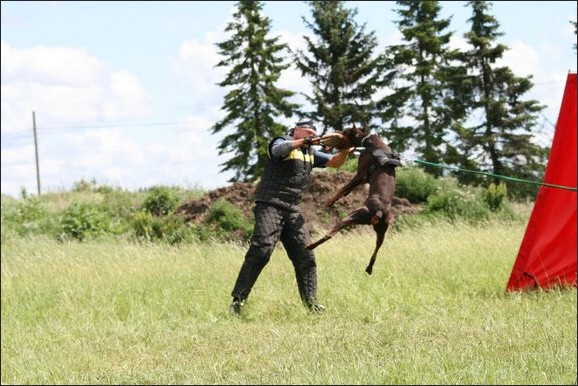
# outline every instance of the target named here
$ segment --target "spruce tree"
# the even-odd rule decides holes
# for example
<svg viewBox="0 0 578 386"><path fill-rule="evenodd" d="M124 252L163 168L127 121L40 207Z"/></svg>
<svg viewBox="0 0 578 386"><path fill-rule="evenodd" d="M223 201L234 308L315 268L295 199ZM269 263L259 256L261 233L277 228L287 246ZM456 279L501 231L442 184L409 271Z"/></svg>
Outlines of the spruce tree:
<svg viewBox="0 0 578 386"><path fill-rule="evenodd" d="M377 105L381 120L386 124L382 131L395 151L413 150L419 158L431 163L438 163L444 161L446 155L454 153L450 127L455 119L447 102L448 79L456 70L447 63L456 52L449 49L449 43L452 33L444 31L449 27L451 19L441 19L440 14L440 6L438 1L397 1L399 19L396 23L403 36L401 44L386 47L387 67L392 69L395 82L392 86L392 92L380 100ZM434 175L440 175L443 170L437 167L426 165L425 170Z"/></svg>
<svg viewBox="0 0 578 386"><path fill-rule="evenodd" d="M523 96L533 87L532 76L524 77L516 77L509 67L497 67L496 63L508 48L495 41L504 34L499 31L499 23L488 11L492 3L484 1L471 1L466 4L473 9L472 17L467 21L471 23L471 29L463 35L472 48L460 54L462 63L468 71L467 80L454 83L457 93L469 112L468 116L475 117L475 123L470 118L456 134L461 145L458 150L461 166L475 167L494 174L522 178L536 179L542 176L548 149L533 142L534 134L533 130L536 126L539 112L545 108L535 100L524 100ZM528 189L517 186L518 191L534 192L535 188ZM500 182L497 176L493 182Z"/></svg>
<svg viewBox="0 0 578 386"><path fill-rule="evenodd" d="M233 154L231 158L221 164L221 172L231 170L236 173L227 182L245 182L257 180L262 174L267 156L267 144L272 138L283 134L286 128L276 120L279 116L291 117L300 106L287 100L295 93L275 86L283 70L289 67L284 53L289 54L288 46L279 42L279 37L272 38L268 37L270 30L270 19L262 15L262 2L243 0L236 3L236 10L232 21L227 24L225 31L231 34L228 40L218 43L219 53L223 58L216 66L229 69L227 76L218 86L229 87L230 91L224 96L224 104L221 109L227 114L211 128L213 134L219 133L227 128L232 129L221 141L218 146L219 154Z"/></svg>
<svg viewBox="0 0 578 386"><path fill-rule="evenodd" d="M575 21L570 20L570 25L571 23L574 27L574 35L578 34L578 26ZM576 43L574 43L574 47L571 47L575 49L573 50L576 51Z"/></svg>
<svg viewBox="0 0 578 386"><path fill-rule="evenodd" d="M304 24L314 33L314 39L304 35L307 51L297 51L295 58L296 64L302 75L310 79L312 87L312 95L303 94L312 107L312 111L304 112L308 117L322 123L322 134L330 129L341 130L352 124L362 125L370 130L374 109L373 94L381 87L383 81L380 68L383 57L373 54L378 43L374 32L365 33L365 24L359 26L354 19L357 14L357 8L349 9L344 8L344 1L309 1L313 17L311 23L303 17Z"/></svg>

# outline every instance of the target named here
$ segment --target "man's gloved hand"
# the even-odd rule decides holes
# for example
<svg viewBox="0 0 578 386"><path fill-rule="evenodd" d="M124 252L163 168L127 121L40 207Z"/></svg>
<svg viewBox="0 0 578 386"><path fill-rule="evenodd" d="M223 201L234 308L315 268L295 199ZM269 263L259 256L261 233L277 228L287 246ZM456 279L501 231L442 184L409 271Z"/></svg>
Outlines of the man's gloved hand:
<svg viewBox="0 0 578 386"><path fill-rule="evenodd" d="M315 145L320 143L320 139L321 137L315 135L311 135L311 136L305 138L302 144L308 147L312 145Z"/></svg>

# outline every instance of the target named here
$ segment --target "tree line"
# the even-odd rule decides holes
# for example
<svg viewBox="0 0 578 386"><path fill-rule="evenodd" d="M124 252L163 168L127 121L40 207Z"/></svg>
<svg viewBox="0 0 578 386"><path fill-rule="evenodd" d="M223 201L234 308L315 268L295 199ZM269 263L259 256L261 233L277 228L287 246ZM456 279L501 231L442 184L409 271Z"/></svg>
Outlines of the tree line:
<svg viewBox="0 0 578 386"><path fill-rule="evenodd" d="M225 116L211 127L212 135L230 129L217 146L220 153L231 157L221 165L221 171L234 171L228 182L251 182L261 177L267 154L267 144L270 139L283 134L288 129L278 122L280 118L307 117L320 123L321 134L342 129L355 124L383 136L396 152L411 151L428 163L478 170L496 175L533 180L542 178L549 148L533 142L533 130L544 107L538 101L525 99L524 95L533 88L532 76L517 77L510 68L495 65L509 48L499 42L500 24L491 14L492 2L482 1L463 2L471 10L470 29L463 36L468 44L468 50L450 48L451 18L440 17L440 1L396 1L394 11L399 17L394 21L403 37L401 43L381 48L374 31L366 31L366 25L356 22L357 8L347 8L346 1L307 1L311 13L310 18L301 18L312 34L304 37L305 50L295 50L270 35L271 20L263 14L263 1L242 0L236 3L232 20L224 28L230 38L217 44L221 58L216 66L226 68L229 72L218 85L228 89L222 106ZM297 92L276 86L281 74L293 64L310 83L311 94L300 93L309 104L305 106L290 101ZM455 174L461 183L480 184L483 178L478 173ZM443 175L443 168L425 166L426 171L435 176ZM520 193L535 192L535 187L520 186Z"/></svg>

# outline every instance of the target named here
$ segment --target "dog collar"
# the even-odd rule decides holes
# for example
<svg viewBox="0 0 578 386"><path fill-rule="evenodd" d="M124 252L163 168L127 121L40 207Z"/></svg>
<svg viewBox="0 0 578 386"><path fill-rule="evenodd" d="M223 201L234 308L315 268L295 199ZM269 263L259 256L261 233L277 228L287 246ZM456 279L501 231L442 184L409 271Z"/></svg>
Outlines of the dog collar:
<svg viewBox="0 0 578 386"><path fill-rule="evenodd" d="M360 142L360 144L364 147L365 147L364 143L366 139L370 137L370 136L374 134L369 134L365 136L365 138L364 136Z"/></svg>

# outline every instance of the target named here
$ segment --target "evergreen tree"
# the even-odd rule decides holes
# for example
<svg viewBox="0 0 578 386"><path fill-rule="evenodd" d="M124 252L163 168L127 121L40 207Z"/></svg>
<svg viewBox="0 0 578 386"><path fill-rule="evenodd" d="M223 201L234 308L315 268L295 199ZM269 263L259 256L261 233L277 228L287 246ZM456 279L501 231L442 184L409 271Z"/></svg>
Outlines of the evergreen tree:
<svg viewBox="0 0 578 386"><path fill-rule="evenodd" d="M232 158L221 164L221 171L233 170L236 174L227 182L241 182L254 181L262 175L267 155L267 145L269 140L276 136L282 135L286 129L275 120L280 116L291 117L300 106L287 101L295 93L275 86L283 70L289 67L283 55L284 50L289 54L288 45L279 43L279 37L271 38L267 36L270 30L270 19L262 16L262 2L258 1L241 0L236 5L236 10L232 21L227 24L225 31L231 33L231 37L225 41L218 43L219 53L224 58L216 66L231 69L219 86L232 88L225 96L222 110L226 111L226 116L211 128L213 135L231 127L232 132L224 137L218 146L219 154L233 154Z"/></svg>
<svg viewBox="0 0 578 386"><path fill-rule="evenodd" d="M468 80L454 83L461 100L468 108L470 117L475 117L476 122L468 126L471 119L456 133L461 145L458 152L461 166L472 166L495 174L523 178L532 178L541 177L547 154L546 148L532 142L534 128L538 119L538 113L545 108L534 100L523 100L523 95L533 87L531 77L516 77L509 68L494 65L508 48L504 45L496 43L497 38L503 34L498 31L499 25L495 18L488 13L491 3L484 1L471 1L466 4L472 7L473 13L470 19L471 30L463 35L472 48L461 55L462 62L468 70ZM532 188L529 192L536 190Z"/></svg>
<svg viewBox="0 0 578 386"><path fill-rule="evenodd" d="M575 21L570 20L570 25L571 23L574 27L574 34L575 36L578 32L578 26ZM576 43L574 43L574 51L576 51Z"/></svg>
<svg viewBox="0 0 578 386"><path fill-rule="evenodd" d="M374 110L373 94L381 87L383 82L380 68L383 57L372 55L378 43L374 32L365 33L365 24L360 26L353 20L357 13L357 8L349 9L344 8L344 1L310 1L313 22L309 22L303 17L305 24L314 34L316 40L304 35L308 52L298 51L295 57L296 64L302 75L311 79L312 95L303 94L314 110L304 114L310 118L322 123L322 134L329 128L340 130L353 123L370 128Z"/></svg>
<svg viewBox="0 0 578 386"><path fill-rule="evenodd" d="M396 1L399 8L395 11L402 17L396 23L406 43L391 46L386 49L388 67L393 69L392 75L395 80L392 93L381 99L377 105L381 120L388 125L382 131L394 149L401 151L410 149L427 162L438 163L444 160L446 155L454 152L449 134L451 125L454 120L450 107L447 103L447 82L451 74L457 70L448 66L448 61L456 53L448 48L452 32L444 32L449 26L451 19L441 19L439 1ZM426 171L435 175L441 174L442 169L432 166L425 166Z"/></svg>

